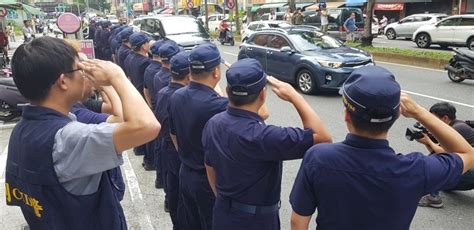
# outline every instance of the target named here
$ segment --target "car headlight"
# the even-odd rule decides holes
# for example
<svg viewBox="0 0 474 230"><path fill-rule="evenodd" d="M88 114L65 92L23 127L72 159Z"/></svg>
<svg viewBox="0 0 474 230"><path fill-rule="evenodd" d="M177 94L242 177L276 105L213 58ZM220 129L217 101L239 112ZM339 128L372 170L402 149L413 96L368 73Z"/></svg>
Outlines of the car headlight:
<svg viewBox="0 0 474 230"><path fill-rule="evenodd" d="M322 60L318 60L318 63L323 66L326 67L333 68L337 68L341 67L342 63L343 62L332 61Z"/></svg>

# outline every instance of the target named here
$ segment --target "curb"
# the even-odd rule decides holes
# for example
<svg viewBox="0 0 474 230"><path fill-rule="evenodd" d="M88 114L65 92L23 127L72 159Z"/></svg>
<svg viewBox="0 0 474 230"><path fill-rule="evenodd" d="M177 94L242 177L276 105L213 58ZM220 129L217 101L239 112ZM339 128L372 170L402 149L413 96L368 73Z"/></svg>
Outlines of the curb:
<svg viewBox="0 0 474 230"><path fill-rule="evenodd" d="M373 56L376 61L390 62L392 63L401 64L419 67L429 68L433 69L444 70L444 66L448 64L449 61L445 60L437 59L422 57L416 57L397 54L390 53L370 52Z"/></svg>

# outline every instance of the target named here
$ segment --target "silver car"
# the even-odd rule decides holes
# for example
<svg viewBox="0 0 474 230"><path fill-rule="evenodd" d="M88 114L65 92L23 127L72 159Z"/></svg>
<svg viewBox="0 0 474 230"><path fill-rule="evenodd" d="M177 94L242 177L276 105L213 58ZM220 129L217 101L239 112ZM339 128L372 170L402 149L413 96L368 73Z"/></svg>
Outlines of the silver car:
<svg viewBox="0 0 474 230"><path fill-rule="evenodd" d="M426 25L433 25L447 16L446 14L415 14L404 18L398 22L392 23L386 26L384 33L389 40L393 40L399 37L403 37L407 39L411 39L415 31L420 27Z"/></svg>

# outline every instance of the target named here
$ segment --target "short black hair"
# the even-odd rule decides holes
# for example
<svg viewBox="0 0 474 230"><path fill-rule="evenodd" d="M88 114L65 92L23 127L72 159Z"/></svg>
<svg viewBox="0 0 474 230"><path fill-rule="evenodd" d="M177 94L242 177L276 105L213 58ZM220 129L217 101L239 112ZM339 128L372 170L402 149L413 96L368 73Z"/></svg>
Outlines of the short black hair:
<svg viewBox="0 0 474 230"><path fill-rule="evenodd" d="M240 96L242 95L235 95L230 92L230 88L228 87L226 87L226 91L228 96L229 101L234 105L237 106L241 106L254 103L258 98L260 94L260 92L259 92L255 94Z"/></svg>
<svg viewBox="0 0 474 230"><path fill-rule="evenodd" d="M14 81L20 92L25 98L34 101L39 101L44 99L47 97L51 87L61 74L70 71L78 55L76 50L64 41L65 40L49 37L42 37L33 40L30 44L23 44L17 48L12 58L12 73Z"/></svg>
<svg viewBox="0 0 474 230"><path fill-rule="evenodd" d="M388 132L397 119L394 119L386 122L380 123L372 123L362 119L350 113L349 114L350 118L353 126L356 130L366 132L377 135L380 134Z"/></svg>
<svg viewBox="0 0 474 230"><path fill-rule="evenodd" d="M220 65L217 65L210 70L206 69L196 69L190 68L190 72L195 79L203 79L212 74L215 69L216 68L220 68Z"/></svg>
<svg viewBox="0 0 474 230"><path fill-rule="evenodd" d="M181 74L176 74L172 73L172 79L176 81L180 81L186 79L184 78L190 74L183 74L185 75Z"/></svg>
<svg viewBox="0 0 474 230"><path fill-rule="evenodd" d="M438 103L437 103L432 106L431 107L429 111L434 114L438 117L440 118L446 115L451 120L457 119L456 118L456 108L451 104L447 102L440 102Z"/></svg>

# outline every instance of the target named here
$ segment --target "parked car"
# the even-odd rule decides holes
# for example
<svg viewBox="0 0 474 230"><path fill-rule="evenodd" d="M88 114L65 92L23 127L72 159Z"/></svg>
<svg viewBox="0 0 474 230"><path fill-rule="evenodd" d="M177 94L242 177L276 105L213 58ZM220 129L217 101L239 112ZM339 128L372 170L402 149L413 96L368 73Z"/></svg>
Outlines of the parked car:
<svg viewBox="0 0 474 230"><path fill-rule="evenodd" d="M356 17L355 16L356 25L360 34L364 29L364 21L363 14L361 10L357 8L328 8L328 22L329 20L328 29L328 34L336 38L344 40L346 39L346 33L343 25L344 25L345 21L350 17L351 13L355 13ZM320 17L318 14L318 11L304 11L305 16L304 23L306 25L311 25L320 28L321 24Z"/></svg>
<svg viewBox="0 0 474 230"><path fill-rule="evenodd" d="M327 90L331 91L338 90L353 70L362 66L373 65L373 60L370 54L362 50L346 46L337 39L324 34L309 26L294 26L285 28L270 28L254 32L242 45L237 59L250 58L255 58L261 63L266 73L284 81L294 84L305 94L311 94L320 91Z"/></svg>
<svg viewBox="0 0 474 230"><path fill-rule="evenodd" d="M293 26L285 21L255 21L253 22L252 22L241 31L242 42L248 39L248 37L256 31L259 30L267 28L283 28Z"/></svg>
<svg viewBox="0 0 474 230"><path fill-rule="evenodd" d="M106 19L112 23L113 24L118 24L119 22L119 21L116 15L106 15Z"/></svg>
<svg viewBox="0 0 474 230"><path fill-rule="evenodd" d="M474 47L474 13L469 15L459 15L448 17L433 25L426 25L419 28L413 35L412 40L416 43L418 47L423 48L428 48L433 44L437 44L444 48L451 46L466 46L472 50Z"/></svg>
<svg viewBox="0 0 474 230"><path fill-rule="evenodd" d="M213 14L208 16L208 23L209 31L218 31L219 27L219 25L224 18L228 18L223 16L225 15L223 14ZM200 18L205 25L206 22L206 20L205 16L201 16L197 18Z"/></svg>
<svg viewBox="0 0 474 230"><path fill-rule="evenodd" d="M196 46L211 41L211 38L203 26L193 16L160 16L149 16L135 19L132 23L134 28L137 28L141 31L146 33L156 39L160 38L173 40L176 42L186 50L191 50Z"/></svg>
<svg viewBox="0 0 474 230"><path fill-rule="evenodd" d="M410 39L412 38L414 32L420 27L424 25L433 25L448 16L445 14L415 14L404 18L402 20L390 24L385 27L384 33L389 40L393 40L398 37L402 37Z"/></svg>

